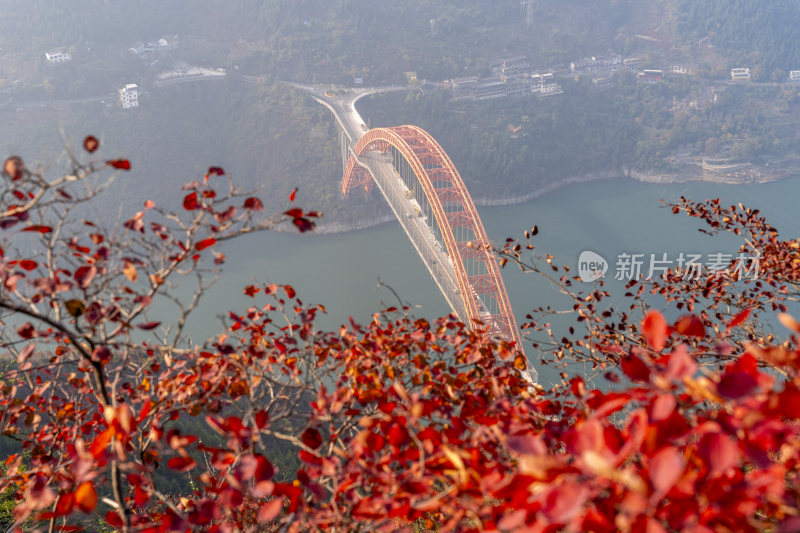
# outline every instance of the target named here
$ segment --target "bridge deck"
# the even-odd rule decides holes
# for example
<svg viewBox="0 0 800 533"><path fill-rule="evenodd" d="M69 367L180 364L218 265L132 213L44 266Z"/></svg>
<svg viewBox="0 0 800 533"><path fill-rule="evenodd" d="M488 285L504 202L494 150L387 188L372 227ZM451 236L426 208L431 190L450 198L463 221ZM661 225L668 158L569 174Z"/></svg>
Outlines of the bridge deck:
<svg viewBox="0 0 800 533"><path fill-rule="evenodd" d="M342 145L343 169L347 164L347 159L353 155L360 166L369 172L430 274L452 310L461 321L469 323L469 311L459 290L458 277L451 258L434 234L425 217L418 215L416 202L407 195L408 189L387 155L377 151L367 152L359 156L355 153L355 147L368 130L364 122L355 108L355 102L362 97L383 89L353 91L343 96L334 96L323 94L319 88L301 87L311 92L314 99L331 110L340 128L340 141ZM536 372L530 365L525 377L532 382L536 382L538 377ZM519 339L519 335L512 315L510 319L514 338ZM486 309L476 293L479 311ZM481 317L490 315L484 312L480 312ZM518 348L524 352L523 347L520 342Z"/></svg>

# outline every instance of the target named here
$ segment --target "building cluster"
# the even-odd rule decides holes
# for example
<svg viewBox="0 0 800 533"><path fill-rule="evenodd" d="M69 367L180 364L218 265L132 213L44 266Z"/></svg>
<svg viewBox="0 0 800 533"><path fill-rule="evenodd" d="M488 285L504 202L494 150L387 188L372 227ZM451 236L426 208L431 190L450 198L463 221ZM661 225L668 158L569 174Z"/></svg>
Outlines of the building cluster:
<svg viewBox="0 0 800 533"><path fill-rule="evenodd" d="M450 83L454 99L475 99L479 100L510 96L535 94L542 96L562 93L561 85L556 82L553 73L532 72L526 57L519 56L495 61L491 63L492 75L485 78L475 76L453 79Z"/></svg>
<svg viewBox="0 0 800 533"><path fill-rule="evenodd" d="M731 69L731 77L732 81L751 81L751 76L750 69L742 67L743 68L735 68ZM800 82L800 70L790 70L788 76L788 82Z"/></svg>
<svg viewBox="0 0 800 533"><path fill-rule="evenodd" d="M126 84L123 88L119 89L119 96L121 104L124 109L128 109L138 107L138 86L135 84Z"/></svg>
<svg viewBox="0 0 800 533"><path fill-rule="evenodd" d="M618 54L613 53L607 56L594 56L571 62L569 66L572 73L578 76L592 74L592 82L595 87L602 89L613 86L613 77L616 72L623 70L635 72L638 80L647 83L656 83L663 80L664 74L663 70L643 69L644 63L643 58L634 56L625 58ZM691 75L695 70L694 66L676 64L672 66L671 71L672 75Z"/></svg>
<svg viewBox="0 0 800 533"><path fill-rule="evenodd" d="M570 72L577 74L584 74L602 72L612 73L623 67L623 59L621 55L617 54L612 54L609 56L594 56L571 62L570 65Z"/></svg>
<svg viewBox="0 0 800 533"><path fill-rule="evenodd" d="M45 57L48 63L53 64L63 63L68 62L72 60L72 55L63 51L57 50L56 51L46 52Z"/></svg>
<svg viewBox="0 0 800 533"><path fill-rule="evenodd" d="M144 43L138 42L128 49L129 52L143 60L144 62L153 64L159 60L154 58L155 54L161 52L175 50L179 45L179 36L175 34L171 36L164 36L153 42Z"/></svg>

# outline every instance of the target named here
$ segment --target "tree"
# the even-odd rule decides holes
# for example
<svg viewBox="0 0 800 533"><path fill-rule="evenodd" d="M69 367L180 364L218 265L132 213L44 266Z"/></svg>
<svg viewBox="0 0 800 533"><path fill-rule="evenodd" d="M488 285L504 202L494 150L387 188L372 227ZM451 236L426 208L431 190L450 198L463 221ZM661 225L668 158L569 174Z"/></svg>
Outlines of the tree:
<svg viewBox="0 0 800 533"><path fill-rule="evenodd" d="M105 519L128 530L136 521L132 507L152 498L167 506L167 499L149 484L146 492L139 478L157 462L157 452L148 450L160 424L183 413L186 404L176 409L153 382L160 376L160 367L173 368L173 359L196 351L183 337L185 322L225 256L215 250L215 244L252 231L272 228L289 220L301 231L312 229L318 213L292 208L280 216L261 221L262 201L237 189L221 168L212 166L202 180L186 184L181 213L170 212L150 200L118 229L110 230L77 216L86 204L103 205L102 191L110 184L104 170L130 170L127 159L81 161L70 153L68 173L53 180L26 168L20 157L10 157L4 162L1 223L4 234L0 302L5 325L5 345L16 359L16 368L4 372L2 391L2 434L18 442L19 453L8 456L2 490L14 486L18 502L13 513L18 525L36 512L35 519L55 522L79 510L91 513L103 495L114 509ZM148 317L154 302L160 300L174 303L176 320L164 326ZM195 292L187 301L177 298L174 278L189 276L196 278ZM90 155L97 151L100 141L89 135L82 146Z"/></svg>
<svg viewBox="0 0 800 533"><path fill-rule="evenodd" d="M229 181L221 192L224 171L212 167L205 179L187 185L181 214L149 203L116 233L93 225L88 240L68 217L82 203L100 201L97 185L82 194L74 185L92 182L102 167L127 168L126 161L77 163L69 176L48 182L13 158L6 162L5 232L16 231L6 242L0 306L7 310L6 346L16 355L15 367L5 372L0 390L0 430L17 441L22 451L7 458L0 491L15 490L17 524L69 530L96 512L110 527L131 531L364 531L373 530L498 531L790 531L797 528L800 379L799 324L786 313L778 315L792 336L784 340L761 335L754 319L798 296L798 241L780 241L775 230L750 209L684 201L672 208L702 218L711 228L744 235L746 248L761 253L763 276L738 286L717 276L685 281L676 271L631 293L630 311L601 310L602 285L585 295L574 291L570 275L545 256L540 263L523 257L537 229L497 251L502 260L547 277L572 300L577 327L562 339L533 340L559 364L569 360L598 367L611 384L598 387L579 376L550 391L528 385L519 372L527 366L516 347L447 316L432 323L413 317L407 307L389 308L362 326L353 322L334 332L318 331L313 322L324 307L303 305L290 285L245 286L253 306L229 316L229 330L198 347L181 341L182 325L202 292L209 262L221 259L215 243L288 219L308 230L317 214L293 208L274 220L258 222L256 197L243 197ZM192 302L174 301L181 311L174 325L158 325L146 317L154 302L180 274L200 275ZM297 449L298 469L279 481L273 461L277 441ZM171 495L163 490L162 471L191 476L191 488ZM683 314L669 320L643 296L649 289ZM529 330L549 333L547 324L532 317Z"/></svg>

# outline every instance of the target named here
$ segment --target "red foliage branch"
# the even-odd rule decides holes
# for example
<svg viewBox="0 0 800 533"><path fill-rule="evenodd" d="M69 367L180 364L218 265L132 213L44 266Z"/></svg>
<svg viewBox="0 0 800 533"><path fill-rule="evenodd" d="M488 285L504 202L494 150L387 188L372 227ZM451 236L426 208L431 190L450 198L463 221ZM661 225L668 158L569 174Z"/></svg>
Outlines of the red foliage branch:
<svg viewBox="0 0 800 533"><path fill-rule="evenodd" d="M550 279L574 301L576 321L587 333L552 341L554 353L601 364L613 387L596 387L578 376L550 391L530 386L521 375L513 346L470 330L450 316L431 323L411 316L408 309L387 309L365 325L352 323L335 332L318 331L314 323L325 307L305 305L288 284L245 287L254 304L243 312L229 314L229 331L201 345L187 345L180 332L193 304L181 304L178 322L163 325L146 317L154 298L168 294L171 277L200 273L222 259L216 249L223 241L276 223L255 220L261 203L231 187L219 188L224 170L213 166L203 181L187 184L182 207L175 214L151 202L124 223L123 237L91 224L57 221L55 207L74 200L74 190L35 192L45 179L31 175L20 163L8 164L10 188L31 191L33 204L15 212L13 191L4 192L7 228L48 227L15 233L5 241L27 239L40 253L7 253L2 257L0 306L16 330L4 339L13 357L0 382L0 432L18 442L21 451L6 458L0 491L13 490L17 526L47 521L52 529L85 525L87 513L99 513L111 527L131 531L396 531L406 529L446 531L792 531L800 527L797 484L800 422L800 325L784 313L778 317L791 334L780 342L757 335L748 312L779 310L796 282L792 241L780 241L754 213L736 209L734 228L747 229L749 245L762 251L770 272L761 287L715 290L704 296L700 283L667 288L666 281L654 282L681 311L675 320L647 307L641 291L630 295L641 318L601 310L602 287L587 295L573 293L568 276L552 277L558 267L527 266ZM181 494L166 494L158 474L166 470L192 479L193 489ZM278 441L295 447L299 469L278 465L273 451ZM280 217L304 231L317 215L293 207ZM731 212L684 202L683 208L711 223ZM511 242L501 255L523 266L522 246ZM206 432L189 431L189 419L201 423ZM201 442L200 432L216 436Z"/></svg>

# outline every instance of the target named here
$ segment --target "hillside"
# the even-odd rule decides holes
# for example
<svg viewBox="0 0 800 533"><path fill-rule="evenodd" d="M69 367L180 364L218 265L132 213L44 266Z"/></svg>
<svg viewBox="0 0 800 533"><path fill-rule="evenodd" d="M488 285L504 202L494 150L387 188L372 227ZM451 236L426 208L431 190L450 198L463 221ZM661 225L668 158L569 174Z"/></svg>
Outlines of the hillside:
<svg viewBox="0 0 800 533"><path fill-rule="evenodd" d="M339 202L336 186L340 173L334 128L328 113L304 95L287 89L279 80L348 84L358 77L368 84L406 83L406 72L416 72L418 78L439 81L467 75L488 76L491 60L518 55L527 57L532 69L556 70L565 93L551 98L522 97L454 103L448 91L381 97L362 103L363 114L374 126L414 122L430 130L449 151L477 198L515 197L563 179L586 174L634 169L646 172L684 172L669 163L677 157L728 156L763 164L798 150L797 88L726 87L730 65L751 66L754 79L786 79L786 69L800 58L798 42L791 23L800 8L788 1L755 4L742 2L661 0L645 3L628 0L533 1L533 21L529 26L518 1L447 0L391 2L285 0L266 2L239 0L222 4L208 0L114 4L93 0L78 0L66 8L52 0L0 2L5 15L0 22L0 117L7 126L0 134L0 147L10 153L24 149L27 160L53 161L64 148L59 131L78 138L87 131L100 135L105 148L130 151L140 185L160 188L165 177L201 173L205 164L221 165L241 178L241 183L274 191L270 198L282 198L295 184L332 220L348 220L353 209ZM655 87L637 83L634 72L619 72L605 92L592 87L591 73L578 79L569 73L569 61L610 53L641 57L644 65L668 70L675 63L694 65L695 76L670 78ZM163 87L154 85L155 75L182 62L227 69L226 81ZM176 49L141 60L127 50L134 45L176 33L181 41ZM130 114L114 107L114 92L125 83L137 82L142 92L142 106ZM73 54L72 63L47 66L42 52L59 47ZM109 95L104 103L61 104L57 102L86 96ZM133 186L124 192L134 202L145 196L141 189Z"/></svg>

